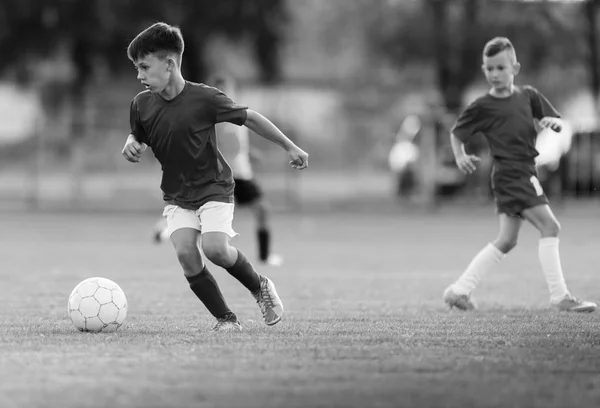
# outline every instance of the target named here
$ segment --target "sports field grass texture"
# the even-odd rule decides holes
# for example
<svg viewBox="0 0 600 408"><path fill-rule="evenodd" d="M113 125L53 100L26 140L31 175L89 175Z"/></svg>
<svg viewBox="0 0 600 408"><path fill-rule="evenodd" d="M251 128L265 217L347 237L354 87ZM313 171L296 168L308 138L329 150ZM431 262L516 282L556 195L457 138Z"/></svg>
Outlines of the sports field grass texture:
<svg viewBox="0 0 600 408"><path fill-rule="evenodd" d="M210 333L213 321L189 289L170 245L154 245L149 238L155 218L150 214L2 214L0 241L0 407L113 407L558 407L600 407L600 313L580 315L560 313L548 307L548 295L537 259L537 233L526 225L517 248L475 294L480 309L470 314L447 309L440 299L445 286L458 276L474 254L497 234L497 225L491 209L478 211L443 211L437 215L391 211L374 214L274 214L275 249L287 260L282 268L263 267L259 269L274 281L287 309L284 321L273 327L264 326L252 297L223 270L211 267L224 293L245 327L242 333ZM66 316L66 301L71 290L81 279L99 275L116 281L128 295L129 311L125 325L115 334L89 334L76 331ZM600 301L598 255L600 244L600 214L571 211L559 216L563 226L561 245L565 277L574 295ZM235 227L242 234L233 242L255 260L252 214L238 210Z"/></svg>

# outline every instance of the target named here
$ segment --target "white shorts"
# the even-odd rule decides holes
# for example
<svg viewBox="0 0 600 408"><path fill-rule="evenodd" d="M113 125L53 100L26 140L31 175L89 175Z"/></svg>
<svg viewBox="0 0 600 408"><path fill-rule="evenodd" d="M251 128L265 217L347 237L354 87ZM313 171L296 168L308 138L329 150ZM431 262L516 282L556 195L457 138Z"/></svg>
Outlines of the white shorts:
<svg viewBox="0 0 600 408"><path fill-rule="evenodd" d="M195 211L182 208L176 205L169 204L164 207L163 216L167 222L167 232L169 236L175 231L182 228L192 228L198 230L203 234L209 232L223 232L232 238L238 235L233 229L232 225L234 210L234 203L227 203L211 201L203 205Z"/></svg>

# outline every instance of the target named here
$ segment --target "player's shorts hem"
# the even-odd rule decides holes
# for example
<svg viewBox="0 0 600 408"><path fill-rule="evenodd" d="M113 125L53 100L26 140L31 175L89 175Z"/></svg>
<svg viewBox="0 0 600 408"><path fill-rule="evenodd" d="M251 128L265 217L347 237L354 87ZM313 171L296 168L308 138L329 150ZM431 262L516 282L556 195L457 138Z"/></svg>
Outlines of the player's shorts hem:
<svg viewBox="0 0 600 408"><path fill-rule="evenodd" d="M520 206L518 210L513 207L509 209L502 207L496 206L496 214L504 214L510 217L522 218L522 212L529 209L544 205L549 205L549 201L545 200L534 204L532 203L525 206Z"/></svg>
<svg viewBox="0 0 600 408"><path fill-rule="evenodd" d="M520 217L522 212L527 209L541 205L550 204L537 178L537 172L534 166L495 165L492 175L492 189L496 205L496 212L499 214L505 214L509 216Z"/></svg>
<svg viewBox="0 0 600 408"><path fill-rule="evenodd" d="M163 216L167 222L167 232L169 236L175 231L184 228L191 228L197 230L202 234L210 232L221 232L227 234L231 239L239 234L232 228L234 209L234 204L213 201L209 201L196 210L186 209L173 204L168 204L164 207Z"/></svg>

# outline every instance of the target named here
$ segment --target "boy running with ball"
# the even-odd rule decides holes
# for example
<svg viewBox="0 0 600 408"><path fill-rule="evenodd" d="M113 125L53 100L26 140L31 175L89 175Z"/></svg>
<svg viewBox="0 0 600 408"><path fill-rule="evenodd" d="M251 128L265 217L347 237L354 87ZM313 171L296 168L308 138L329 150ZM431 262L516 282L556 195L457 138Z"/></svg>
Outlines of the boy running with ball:
<svg viewBox="0 0 600 408"><path fill-rule="evenodd" d="M142 153L149 145L162 168L161 187L165 204L163 215L166 219L170 238L191 289L217 321L213 331L238 331L243 328L225 301L216 281L205 265L197 245L199 234L202 234L202 250L209 260L225 269L251 292L259 306L266 324L274 325L282 319L283 305L271 280L257 273L244 254L230 244L230 239L237 235L232 226L234 210L234 185L231 169L217 148L215 124L225 122L246 126L259 135L280 145L288 154L290 165L297 170L307 168L308 155L283 134L275 125L259 113L237 104L216 88L187 81L182 76L181 65L185 42L179 28L163 23L156 23L139 33L129 44L127 52L137 71L137 78L147 88L132 100L130 108L131 132L122 151L123 156L130 162L139 162Z"/></svg>

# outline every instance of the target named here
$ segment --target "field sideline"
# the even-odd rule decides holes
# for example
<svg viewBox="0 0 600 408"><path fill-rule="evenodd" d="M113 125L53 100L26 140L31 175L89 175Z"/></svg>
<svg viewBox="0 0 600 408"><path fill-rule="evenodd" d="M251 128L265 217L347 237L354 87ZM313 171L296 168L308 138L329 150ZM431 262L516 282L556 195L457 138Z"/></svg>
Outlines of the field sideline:
<svg viewBox="0 0 600 408"><path fill-rule="evenodd" d="M287 259L284 268L261 268L276 284L287 311L284 321L271 329L263 324L253 298L224 271L213 266L212 270L246 330L239 334L209 334L213 322L188 288L170 244L155 246L149 239L155 218L150 214L99 214L1 213L0 267L0 407L283 407L600 407L600 313L577 315L559 313L548 308L548 295L537 259L537 232L525 225L519 245L493 276L489 276L475 296L481 309L467 314L448 310L441 301L442 289L459 274L476 252L496 235L497 226L490 207L480 211L448 210L435 215L387 211L375 213L274 214L275 249ZM130 314L118 333L94 335L76 332L65 314L67 296L76 283L94 275L116 280L128 296ZM558 214L563 227L561 247L566 280L575 295L599 302L597 253L600 246L600 217L598 212ZM250 213L238 210L235 227L242 234L234 242L252 259L256 258Z"/></svg>

